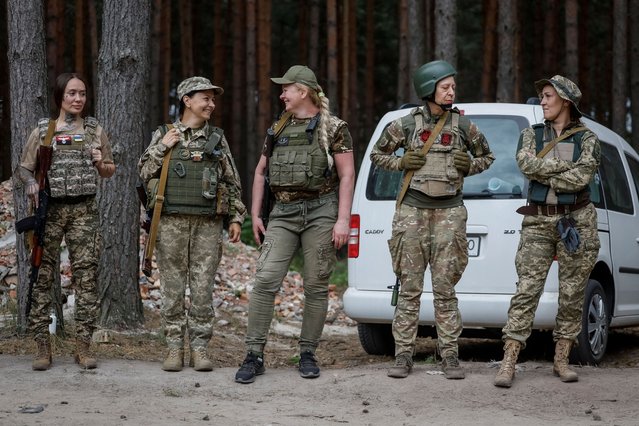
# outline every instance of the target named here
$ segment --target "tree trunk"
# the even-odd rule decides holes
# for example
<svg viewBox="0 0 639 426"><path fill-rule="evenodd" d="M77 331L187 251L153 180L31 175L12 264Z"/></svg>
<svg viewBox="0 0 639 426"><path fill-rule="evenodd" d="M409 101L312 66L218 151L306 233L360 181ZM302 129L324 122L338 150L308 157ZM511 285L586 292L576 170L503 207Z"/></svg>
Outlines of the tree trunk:
<svg viewBox="0 0 639 426"><path fill-rule="evenodd" d="M553 0L546 0L546 7L542 12L544 17L543 38L543 72L544 78L549 78L553 75L559 73L558 65L559 63L559 46L558 42L559 10L560 2Z"/></svg>
<svg viewBox="0 0 639 426"><path fill-rule="evenodd" d="M310 8L309 39L308 65L314 72L318 72L319 64L318 57L320 53L320 45L319 41L320 33L320 0L310 0Z"/></svg>
<svg viewBox="0 0 639 426"><path fill-rule="evenodd" d="M578 0L566 0L565 5L565 76L579 85L579 61L578 48L579 44L578 21Z"/></svg>
<svg viewBox="0 0 639 426"><path fill-rule="evenodd" d="M257 76L258 93L256 137L257 138L250 140L255 152L253 167L254 168L259 158L262 139L259 135L265 134L273 119L271 104L271 92L273 85L270 79L271 71L271 0L258 0L257 31L258 29L257 48L257 69L259 72Z"/></svg>
<svg viewBox="0 0 639 426"><path fill-rule="evenodd" d="M63 64L64 42L63 34L60 29L64 25L63 0L48 0L47 3L46 29L47 33L46 40L46 45L48 69L48 76L49 88L53 85L57 76L62 72Z"/></svg>
<svg viewBox="0 0 639 426"><path fill-rule="evenodd" d="M326 5L326 16L327 46L327 84L326 93L329 99L334 100L338 100L338 85L337 81L338 73L338 45L337 12L337 5L336 0L327 0ZM336 113L339 115L339 111L333 111Z"/></svg>
<svg viewBox="0 0 639 426"><path fill-rule="evenodd" d="M395 102L397 106L406 103L410 96L410 84L411 78L409 64L408 45L409 41L408 14L408 0L400 0L398 3L398 22L399 26L398 37L398 52L397 89L397 97Z"/></svg>
<svg viewBox="0 0 639 426"><path fill-rule="evenodd" d="M409 0L408 5L408 29L410 27L407 52L408 54L408 69L407 78L408 82L407 95L403 102L420 103L420 100L417 96L412 83L412 76L415 70L424 63L424 27L421 18L423 16L424 6L423 0Z"/></svg>
<svg viewBox="0 0 639 426"><path fill-rule="evenodd" d="M245 120L244 124L246 133L245 152L243 153L244 165L247 172L248 183L253 181L254 171L255 165L258 160L258 152L262 145L257 135L256 129L257 103L257 96L256 49L256 21L257 7L256 0L246 0L246 25L245 29L246 33L246 109L244 114Z"/></svg>
<svg viewBox="0 0 639 426"><path fill-rule="evenodd" d="M227 61L226 49L225 45L227 28L226 24L224 5L220 2L216 2L213 8L213 24L214 22L213 34L212 69L213 69L211 78L214 85L225 86L226 82L226 72L225 68ZM224 117L229 116L228 112L231 108L230 102L231 98L227 96L222 101L221 106L216 106L221 109L213 115L213 123L219 127L223 127Z"/></svg>
<svg viewBox="0 0 639 426"><path fill-rule="evenodd" d="M86 76L84 48L84 40L86 36L86 31L84 25L80 25L78 24L86 22L85 17L84 8L85 2L82 0L75 0L75 17L74 22L76 23L75 28L75 52L74 56L75 64L75 71Z"/></svg>
<svg viewBox="0 0 639 426"><path fill-rule="evenodd" d="M194 75L194 69L193 52L194 48L193 43L193 32L192 9L192 4L191 0L182 0L179 5L180 40L181 67L182 76L184 79Z"/></svg>
<svg viewBox="0 0 639 426"><path fill-rule="evenodd" d="M639 2L629 2L629 12L630 44L629 54L630 70L630 78L631 114L632 129L630 143L639 153Z"/></svg>
<svg viewBox="0 0 639 426"><path fill-rule="evenodd" d="M92 111L95 107L94 102L99 96L97 89L97 58L99 53L98 38L98 26L96 12L95 0L88 0L87 4L88 14L88 18L87 20L89 29L88 33L90 44L90 76L88 76L90 79L92 89L91 106Z"/></svg>
<svg viewBox="0 0 639 426"><path fill-rule="evenodd" d="M231 97L233 117L242 117L246 113L245 106L245 100L247 95L245 83L246 79L246 35L244 30L245 26L245 2L243 1L237 3L233 10L233 43L232 92L236 95ZM243 188L251 188L252 182L249 181L250 173L245 164L243 152L241 148L244 144L246 140L246 135L243 120L233 119L231 129L231 139L230 148L237 164L241 164L238 168L241 178ZM243 190L243 197L246 201L250 196L251 190Z"/></svg>
<svg viewBox="0 0 639 426"><path fill-rule="evenodd" d="M0 80L0 181L4 181L10 178L12 173L11 166L11 137L10 128L11 124L10 115L10 90L8 77ZM8 23L7 14L7 2L4 1L0 3L0 34L8 34L7 27ZM7 76L9 68L7 54L0 54L0 74ZM7 37L0 37L0 52L9 52Z"/></svg>
<svg viewBox="0 0 639 426"><path fill-rule="evenodd" d="M364 112L364 130L365 134L369 135L373 133L375 124L374 119L375 89L375 43L375 0L366 0L366 70L369 70L365 74L365 88L364 95L365 99Z"/></svg>
<svg viewBox="0 0 639 426"><path fill-rule="evenodd" d="M483 4L484 8L483 13L484 22L483 41L483 64L481 84L481 98L483 102L494 102L495 98L495 79L497 64L497 17L498 11L497 4L497 0L484 0Z"/></svg>
<svg viewBox="0 0 639 426"><path fill-rule="evenodd" d="M150 80L154 84L150 84L149 123L156 123L161 122L165 119L161 111L162 100L168 96L168 92L161 92L161 72L162 63L161 52L162 26L162 0L152 0L150 50Z"/></svg>
<svg viewBox="0 0 639 426"><path fill-rule="evenodd" d="M627 134L626 127L626 106L628 98L628 65L627 58L628 54L627 41L628 28L627 24L628 4L627 0L613 0L613 17L612 21L613 29L612 33L613 41L613 61L612 86L612 130L625 138Z"/></svg>
<svg viewBox="0 0 639 426"><path fill-rule="evenodd" d="M578 49L579 77L578 76L579 85L582 89L582 97L579 109L587 114L592 114L591 95L592 68L590 63L594 56L590 49ZM588 1L583 1L579 3L578 32L578 38L584 45L588 45L588 36L590 32L589 20L590 10L590 5Z"/></svg>
<svg viewBox="0 0 639 426"><path fill-rule="evenodd" d="M14 171L19 164L24 146L30 133L36 126L38 119L48 116L48 96L43 7L39 0L7 0L7 14L9 78L11 93L11 166ZM16 247L18 271L18 313L17 318L18 330L22 333L26 331L25 311L28 293L28 273L30 269L29 255L26 248L24 234L16 237ZM19 179L13 178L13 192L15 208L15 217L18 221L27 215L28 204L24 189Z"/></svg>
<svg viewBox="0 0 639 426"><path fill-rule="evenodd" d="M338 28L340 36L341 52L341 74L340 83L341 87L340 92L340 100L339 105L340 117L347 122L349 121L350 113L350 89L349 91L351 67L350 66L350 56L351 52L350 45L350 35L351 35L349 27L350 21L349 17L350 11L350 4L354 0L342 0L342 19L341 28Z"/></svg>
<svg viewBox="0 0 639 426"><path fill-rule="evenodd" d="M161 34L160 47L160 55L162 67L161 70L161 90L160 92L162 109L161 113L162 121L166 123L172 121L169 113L171 102L170 96L171 82L172 49L171 40L171 30L172 26L171 17L171 0L162 0Z"/></svg>
<svg viewBox="0 0 639 426"><path fill-rule="evenodd" d="M450 63L453 67L457 68L457 49L456 45L457 25L456 15L457 11L456 0L436 0L435 5L435 58L444 60Z"/></svg>
<svg viewBox="0 0 639 426"><path fill-rule="evenodd" d="M511 102L515 101L515 89L517 85L515 68L516 60L516 44L517 29L516 31L517 19L516 0L504 0L499 3L498 35L499 45L499 51L497 75L497 83L496 102Z"/></svg>
<svg viewBox="0 0 639 426"><path fill-rule="evenodd" d="M98 281L101 304L100 324L113 328L132 328L140 325L144 319L139 288L139 202L135 189L138 178L136 164L149 138L147 77L149 72L149 38L151 7L150 0L123 0L118 2L104 2L102 41L99 57L98 80L101 95L98 100L97 117L109 135L117 170L113 177L101 181L98 193L98 198L103 246L101 255Z"/></svg>

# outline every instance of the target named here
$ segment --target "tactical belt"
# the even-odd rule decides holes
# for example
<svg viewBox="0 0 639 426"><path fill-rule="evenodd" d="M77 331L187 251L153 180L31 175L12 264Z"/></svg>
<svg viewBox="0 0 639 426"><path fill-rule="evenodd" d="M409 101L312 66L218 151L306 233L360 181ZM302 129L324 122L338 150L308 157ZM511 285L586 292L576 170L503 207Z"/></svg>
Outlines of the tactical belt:
<svg viewBox="0 0 639 426"><path fill-rule="evenodd" d="M541 204L536 204L532 203L528 205L518 208L516 212L523 215L542 215L546 216L563 215L576 211L591 203L589 199L585 199L574 204L559 205Z"/></svg>

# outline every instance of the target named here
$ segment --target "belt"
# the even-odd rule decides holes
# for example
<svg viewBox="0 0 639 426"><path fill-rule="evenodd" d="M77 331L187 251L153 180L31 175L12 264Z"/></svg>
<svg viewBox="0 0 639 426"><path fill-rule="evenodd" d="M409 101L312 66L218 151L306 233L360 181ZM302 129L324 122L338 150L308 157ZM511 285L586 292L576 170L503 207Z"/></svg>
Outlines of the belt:
<svg viewBox="0 0 639 426"><path fill-rule="evenodd" d="M590 202L589 198L573 204L561 205L539 204L532 203L528 205L518 208L516 212L523 215L542 215L547 216L564 215L582 208L591 203Z"/></svg>
<svg viewBox="0 0 639 426"><path fill-rule="evenodd" d="M94 199L95 197L95 193L90 195L72 196L67 197L55 198L50 198L49 202L56 204L77 204Z"/></svg>

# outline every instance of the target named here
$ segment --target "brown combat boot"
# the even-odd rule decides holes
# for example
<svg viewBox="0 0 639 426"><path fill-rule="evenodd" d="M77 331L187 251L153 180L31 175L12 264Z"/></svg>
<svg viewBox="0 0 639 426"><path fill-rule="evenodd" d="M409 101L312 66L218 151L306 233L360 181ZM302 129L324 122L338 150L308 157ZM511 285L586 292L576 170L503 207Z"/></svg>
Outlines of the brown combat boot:
<svg viewBox="0 0 639 426"><path fill-rule="evenodd" d="M50 368L52 361L52 357L50 337L48 335L43 337L39 337L35 339L37 347L37 352L34 359L32 363L32 369L38 371L42 371L47 370Z"/></svg>
<svg viewBox="0 0 639 426"><path fill-rule="evenodd" d="M465 373L463 368L459 363L457 355L451 354L444 357L442 361L442 370L446 379L451 379L456 380L465 378Z"/></svg>
<svg viewBox="0 0 639 426"><path fill-rule="evenodd" d="M167 355L163 363L162 368L164 371L177 372L182 370L184 363L183 365L184 352L182 348L174 347L169 347Z"/></svg>
<svg viewBox="0 0 639 426"><path fill-rule="evenodd" d="M95 369L97 366L97 360L95 356L91 353L90 348L90 339L77 338L76 343L75 362L83 368L88 369Z"/></svg>
<svg viewBox="0 0 639 426"><path fill-rule="evenodd" d="M498 387L503 387L510 388L514 379L516 363L522 345L520 342L512 339L506 339L504 347L504 356L499 370L494 381L494 385Z"/></svg>
<svg viewBox="0 0 639 426"><path fill-rule="evenodd" d="M413 360L411 354L407 352L401 353L396 356L395 363L388 371L387 374L388 377L399 378L406 378L412 370L413 364Z"/></svg>
<svg viewBox="0 0 639 426"><path fill-rule="evenodd" d="M559 376L562 382L574 382L578 381L578 377L577 373L570 369L568 365L568 359L572 344L571 340L565 339L559 339L556 343L554 359L553 370L554 375Z"/></svg>
<svg viewBox="0 0 639 426"><path fill-rule="evenodd" d="M206 347L192 347L190 351L190 360L189 365L196 371L212 371L213 367L213 364L208 357Z"/></svg>

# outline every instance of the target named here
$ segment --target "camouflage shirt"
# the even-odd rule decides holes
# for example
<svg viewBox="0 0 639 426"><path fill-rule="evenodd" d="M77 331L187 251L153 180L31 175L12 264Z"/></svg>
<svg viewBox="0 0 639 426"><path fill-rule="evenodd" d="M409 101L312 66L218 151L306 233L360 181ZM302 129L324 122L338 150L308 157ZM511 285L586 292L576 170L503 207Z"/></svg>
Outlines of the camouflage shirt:
<svg viewBox="0 0 639 426"><path fill-rule="evenodd" d="M246 214L246 208L241 199L241 181L226 139L223 135L218 148L224 153L219 162L219 174L218 185L222 191L228 194L230 207L229 223L235 222L242 224ZM165 153L169 149L161 141L164 135L159 128L153 134L151 142L141 157L138 163L138 168L140 176L145 183L154 178L159 178ZM186 147L197 143L205 144L213 128L208 123L199 129L190 129L178 120L172 124L180 133L180 143ZM184 135L190 134L188 138Z"/></svg>
<svg viewBox="0 0 639 426"><path fill-rule="evenodd" d="M516 159L521 172L530 180L534 180L549 186L558 193L573 193L581 191L588 185L597 169L601 157L600 143L596 135L590 130L585 131L581 140L581 155L576 162L556 158L552 149L544 158L537 158L535 131L531 128L526 128L520 134L520 147L517 152ZM550 122L546 121L544 131L544 141L550 141L557 136ZM568 125L564 131L584 124L580 122L573 122Z"/></svg>
<svg viewBox="0 0 639 426"><path fill-rule="evenodd" d="M422 148L424 143L418 137L416 142L412 137L416 126L413 114L419 111L412 110L411 114L395 120L387 126L371 151L370 158L373 163L382 168L390 170L399 170L401 158L391 154L400 149L417 151ZM461 141L472 155L470 169L468 175L477 174L487 169L495 159L485 137L474 123L461 114L459 120L459 129ZM440 117L431 114L427 106L419 107L424 117L424 127L433 129ZM444 127L450 129L452 122L452 115L450 115ZM459 112L455 108L453 111Z"/></svg>
<svg viewBox="0 0 639 426"><path fill-rule="evenodd" d="M335 116L331 115L329 124L327 129L329 142L329 153L333 156L337 154L353 152L353 142L346 122ZM277 191L274 196L279 202L287 203L299 200L317 198L318 192L290 191ZM339 186L339 178L333 165L330 177L319 191L320 195L328 194L336 190ZM268 156L267 138L265 140L262 150L263 155ZM305 122L311 122L309 117Z"/></svg>

